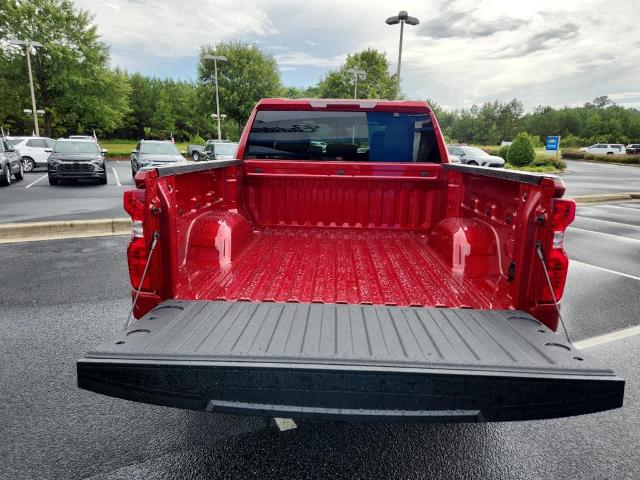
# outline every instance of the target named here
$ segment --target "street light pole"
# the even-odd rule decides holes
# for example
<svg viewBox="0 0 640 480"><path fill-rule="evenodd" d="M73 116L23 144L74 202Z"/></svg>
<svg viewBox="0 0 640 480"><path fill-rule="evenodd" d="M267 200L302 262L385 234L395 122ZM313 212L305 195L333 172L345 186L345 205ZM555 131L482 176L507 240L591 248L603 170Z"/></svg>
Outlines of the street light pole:
<svg viewBox="0 0 640 480"><path fill-rule="evenodd" d="M224 56L206 55L203 58L215 61L214 62L214 70L215 86L216 108L217 123L218 139L220 142L221 138L221 121L219 105L219 95L218 82L217 65L217 61L225 61L228 59Z"/></svg>
<svg viewBox="0 0 640 480"><path fill-rule="evenodd" d="M400 11L397 16L390 17L384 22L390 25L394 25L400 23L400 34L399 49L398 58L397 75L396 92L395 96L396 100L399 96L400 88L401 62L402 58L403 36L404 24L406 23L413 26L419 24L419 20L417 18L409 16L406 11Z"/></svg>
<svg viewBox="0 0 640 480"><path fill-rule="evenodd" d="M347 73L353 76L354 80L354 99L358 99L357 95L358 79L364 80L366 77L366 72L363 70L358 69L354 68L352 68L347 71Z"/></svg>
<svg viewBox="0 0 640 480"><path fill-rule="evenodd" d="M32 104L33 119L34 125L34 129L36 136L39 136L39 128L34 88L30 56L30 47L43 47L39 42L31 41L13 40L9 40L9 45L15 45L24 46L26 51L27 64L28 70L28 75L30 87L30 91Z"/></svg>

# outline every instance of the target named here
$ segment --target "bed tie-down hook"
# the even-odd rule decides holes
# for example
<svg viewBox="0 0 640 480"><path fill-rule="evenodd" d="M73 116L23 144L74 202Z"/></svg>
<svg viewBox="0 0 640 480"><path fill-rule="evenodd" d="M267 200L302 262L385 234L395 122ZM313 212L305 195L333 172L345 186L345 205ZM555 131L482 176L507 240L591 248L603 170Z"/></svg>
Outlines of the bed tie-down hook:
<svg viewBox="0 0 640 480"><path fill-rule="evenodd" d="M137 288L133 303L125 324L124 330L126 330L130 325L133 318L133 313L145 278L149 267L153 252L156 246L159 236L159 231L154 231L151 245L149 251L144 269L141 278L138 288Z"/></svg>

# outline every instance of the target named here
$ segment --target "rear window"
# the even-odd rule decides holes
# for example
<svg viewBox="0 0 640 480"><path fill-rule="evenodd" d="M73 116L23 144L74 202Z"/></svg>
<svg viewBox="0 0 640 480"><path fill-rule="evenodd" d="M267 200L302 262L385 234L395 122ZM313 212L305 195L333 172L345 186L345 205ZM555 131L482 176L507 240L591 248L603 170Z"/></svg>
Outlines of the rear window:
<svg viewBox="0 0 640 480"><path fill-rule="evenodd" d="M258 111L249 135L245 159L317 160L334 161L402 162L426 162L437 163L441 162L433 126L429 114L396 113L392 112L317 111Z"/></svg>
<svg viewBox="0 0 640 480"><path fill-rule="evenodd" d="M169 142L164 142L160 143L141 143L141 153L146 154L171 154L175 155L178 153L176 148L174 144Z"/></svg>

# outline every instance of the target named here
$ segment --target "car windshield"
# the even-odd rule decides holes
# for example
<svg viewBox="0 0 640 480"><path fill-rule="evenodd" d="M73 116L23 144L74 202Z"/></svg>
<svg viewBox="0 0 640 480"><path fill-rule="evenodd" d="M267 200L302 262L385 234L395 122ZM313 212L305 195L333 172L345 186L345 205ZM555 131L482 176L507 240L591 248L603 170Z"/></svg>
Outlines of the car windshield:
<svg viewBox="0 0 640 480"><path fill-rule="evenodd" d="M424 162L441 163L436 138L430 116L426 113L420 113L345 111L270 111L258 111L248 138L247 159L266 159L349 161L392 162Z"/></svg>
<svg viewBox="0 0 640 480"><path fill-rule="evenodd" d="M161 142L157 143L143 143L141 146L141 153L148 154L170 154L177 155L178 153L174 144L167 142Z"/></svg>
<svg viewBox="0 0 640 480"><path fill-rule="evenodd" d="M234 155L237 147L237 143L220 143L215 145L215 153L219 155Z"/></svg>
<svg viewBox="0 0 640 480"><path fill-rule="evenodd" d="M482 150L478 148L474 147L460 147L467 155L480 156L488 156L489 154Z"/></svg>
<svg viewBox="0 0 640 480"><path fill-rule="evenodd" d="M98 145L94 142L90 141L57 141L54 145L53 151L56 153L83 154L95 154L100 152Z"/></svg>

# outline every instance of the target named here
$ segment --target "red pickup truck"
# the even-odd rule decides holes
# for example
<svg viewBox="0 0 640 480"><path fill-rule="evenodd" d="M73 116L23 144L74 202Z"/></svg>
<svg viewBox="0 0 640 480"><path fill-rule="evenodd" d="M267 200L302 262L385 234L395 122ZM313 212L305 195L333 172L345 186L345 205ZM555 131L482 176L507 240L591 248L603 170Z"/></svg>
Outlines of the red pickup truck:
<svg viewBox="0 0 640 480"><path fill-rule="evenodd" d="M402 101L265 99L259 102L248 121L234 160L191 163L149 169L136 175L136 188L125 192L124 203L135 229L127 251L136 322L77 362L79 387L124 399L192 409L252 415L416 422L528 420L581 414L621 407L625 382L558 334L558 301L562 296L569 262L563 248L564 231L575 216L575 202L563 198L564 186L559 177L449 163L444 140L432 111L425 102Z"/></svg>

